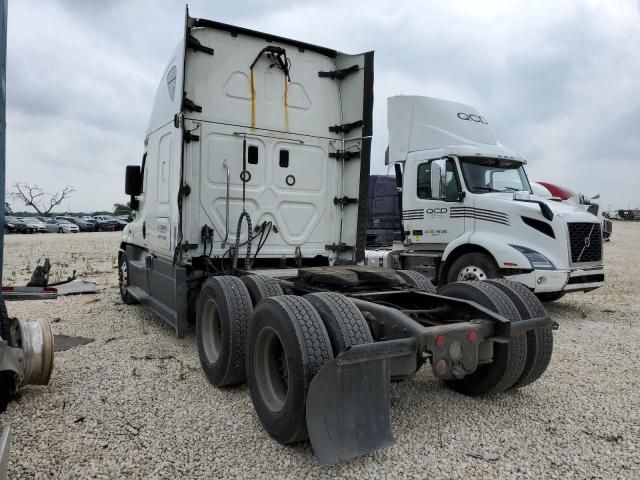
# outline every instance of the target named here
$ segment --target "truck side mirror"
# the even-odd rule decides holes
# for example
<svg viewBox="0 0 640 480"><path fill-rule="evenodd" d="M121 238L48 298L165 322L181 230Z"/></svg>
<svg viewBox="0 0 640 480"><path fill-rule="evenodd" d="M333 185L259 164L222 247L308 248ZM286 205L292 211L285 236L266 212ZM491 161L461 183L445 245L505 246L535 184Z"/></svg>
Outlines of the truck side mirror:
<svg viewBox="0 0 640 480"><path fill-rule="evenodd" d="M434 199L446 199L446 167L447 159L438 159L431 162L430 176L432 197Z"/></svg>
<svg viewBox="0 0 640 480"><path fill-rule="evenodd" d="M136 165L134 166L126 166L125 185L125 194L132 196L139 196L142 192L142 187L141 168Z"/></svg>

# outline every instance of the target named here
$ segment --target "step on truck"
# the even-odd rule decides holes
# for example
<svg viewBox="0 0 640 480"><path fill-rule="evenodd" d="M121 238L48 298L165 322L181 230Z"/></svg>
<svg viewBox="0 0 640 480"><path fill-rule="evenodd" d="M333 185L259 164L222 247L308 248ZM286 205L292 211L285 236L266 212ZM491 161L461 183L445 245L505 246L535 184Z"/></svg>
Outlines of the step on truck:
<svg viewBox="0 0 640 480"><path fill-rule="evenodd" d="M541 377L551 359L553 323L537 299L518 284L504 281L453 283L437 291L425 276L415 271L371 268L363 265L366 234L366 208L372 126L373 84L373 52L355 55L221 23L190 17L187 12L184 35L162 75L145 140L141 165L126 167L126 190L136 217L124 230L118 256L120 292L124 303L143 303L181 336L194 323L197 348L204 375L218 389L246 382L259 420L274 439L285 444L308 440L321 463L333 463L370 452L393 443L389 412L389 381L410 378L426 363L446 386L465 395L488 395L526 386Z"/></svg>
<svg viewBox="0 0 640 480"><path fill-rule="evenodd" d="M388 99L389 163L395 169L403 228L401 241L388 248L377 248L367 252L367 265L418 270L440 285L457 281L505 278L524 284L544 301L556 300L569 292L589 291L604 286L603 239L601 224L597 217L577 206L557 202L534 194L525 170L526 159L519 153L507 148L498 142L486 118L472 106L436 98L416 96L396 96Z"/></svg>

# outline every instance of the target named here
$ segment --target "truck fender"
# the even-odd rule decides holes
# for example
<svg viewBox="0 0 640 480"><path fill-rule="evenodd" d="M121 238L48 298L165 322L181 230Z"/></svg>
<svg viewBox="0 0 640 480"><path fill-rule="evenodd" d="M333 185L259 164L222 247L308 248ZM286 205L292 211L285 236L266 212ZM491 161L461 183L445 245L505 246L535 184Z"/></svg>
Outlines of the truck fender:
<svg viewBox="0 0 640 480"><path fill-rule="evenodd" d="M507 244L503 236L496 234L484 232L473 232L471 233L462 235L448 245L443 254L442 261L448 263L458 255L454 252L464 245L481 247L477 250L485 250L492 256L499 269L531 269L531 265L527 258L520 252Z"/></svg>
<svg viewBox="0 0 640 480"><path fill-rule="evenodd" d="M456 238L448 244L443 253L442 257L442 261L444 262L448 261L449 255L455 250L462 245L469 244L472 232L466 232Z"/></svg>

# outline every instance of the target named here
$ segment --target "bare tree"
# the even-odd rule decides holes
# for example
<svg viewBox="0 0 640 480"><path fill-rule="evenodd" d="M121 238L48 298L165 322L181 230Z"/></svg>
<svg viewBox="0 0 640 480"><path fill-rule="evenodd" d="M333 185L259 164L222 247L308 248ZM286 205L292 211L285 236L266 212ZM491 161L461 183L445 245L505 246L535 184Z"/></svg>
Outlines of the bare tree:
<svg viewBox="0 0 640 480"><path fill-rule="evenodd" d="M68 185L64 187L61 191L51 194L44 191L36 185L32 185L22 182L12 184L15 190L9 194L10 197L23 202L26 206L31 207L41 216L47 216L54 208L62 203L65 199L70 197L75 190L74 188Z"/></svg>

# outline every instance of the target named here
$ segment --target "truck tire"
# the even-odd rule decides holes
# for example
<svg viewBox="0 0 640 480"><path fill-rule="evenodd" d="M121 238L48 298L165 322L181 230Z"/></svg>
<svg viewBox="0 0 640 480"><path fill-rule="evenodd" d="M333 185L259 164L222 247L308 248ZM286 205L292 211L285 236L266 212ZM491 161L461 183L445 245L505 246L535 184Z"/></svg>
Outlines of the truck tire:
<svg viewBox="0 0 640 480"><path fill-rule="evenodd" d="M445 384L450 388L460 393L472 396L496 394L505 390L512 386L520 377L524 368L527 356L527 347L526 336L522 334L511 338L508 344L494 343L493 362L489 364L479 365L475 372L461 379L445 380ZM442 295L472 301L515 322L520 321L521 317L516 307L507 295L493 285L479 281L473 282L455 282L439 288L438 293Z"/></svg>
<svg viewBox="0 0 640 480"><path fill-rule="evenodd" d="M462 255L453 262L449 268L446 278L446 283L450 283L464 281L485 280L499 277L498 269L493 259L489 256L483 253L477 252L473 252Z"/></svg>
<svg viewBox="0 0 640 480"><path fill-rule="evenodd" d="M245 350L247 330L253 311L250 295L245 285L239 278L230 276L218 276L208 278L204 283L199 294L196 305L196 335L198 354L203 371L211 384L217 387L235 385L244 382L246 378L245 361Z"/></svg>
<svg viewBox="0 0 640 480"><path fill-rule="evenodd" d="M121 298L124 304L130 305L139 303L128 291L127 287L129 286L128 271L129 266L126 252L121 250L118 260L118 271L119 289Z"/></svg>
<svg viewBox="0 0 640 480"><path fill-rule="evenodd" d="M565 296L565 292L544 292L536 294L535 294L540 301L543 302L552 302L560 299Z"/></svg>
<svg viewBox="0 0 640 480"><path fill-rule="evenodd" d="M254 308L262 300L270 297L283 295L282 289L278 283L274 278L259 274L241 276L242 281L246 286L252 301Z"/></svg>
<svg viewBox="0 0 640 480"><path fill-rule="evenodd" d="M526 333L527 347L527 357L522 374L511 389L521 388L534 382L545 372L551 360L553 348L553 336L551 327L538 327ZM500 279L487 281L487 283L494 285L506 293L516 306L523 320L547 316L545 308L535 295L527 287L519 283Z"/></svg>
<svg viewBox="0 0 640 480"><path fill-rule="evenodd" d="M425 275L420 272L412 270L396 270L396 274L403 280L408 284L426 292L431 293L437 293L437 289Z"/></svg>
<svg viewBox="0 0 640 480"><path fill-rule="evenodd" d="M359 309L345 296L339 293L331 292L321 292L304 295L304 298L310 302L319 314L328 332L334 356L354 345L369 343L374 341L367 323Z"/></svg>
<svg viewBox="0 0 640 480"><path fill-rule="evenodd" d="M309 385L323 364L333 358L329 336L320 316L310 303L303 297L285 295L264 299L256 308L249 327L246 358L247 372L247 379L253 404L260 421L269 434L280 443L286 444L305 440L308 436L306 421L306 402Z"/></svg>

